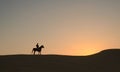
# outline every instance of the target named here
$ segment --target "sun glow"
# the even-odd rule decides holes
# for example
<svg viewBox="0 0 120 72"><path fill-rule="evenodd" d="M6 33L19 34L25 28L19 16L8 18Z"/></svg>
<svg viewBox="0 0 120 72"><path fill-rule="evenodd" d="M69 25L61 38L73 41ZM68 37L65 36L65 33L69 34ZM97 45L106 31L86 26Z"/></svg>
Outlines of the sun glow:
<svg viewBox="0 0 120 72"><path fill-rule="evenodd" d="M105 47L103 43L101 42L102 43L98 42L100 43L95 42L97 43L93 42L95 43L84 43L78 44L80 43L76 44L73 44L75 45L68 47L70 48L66 50L65 53L65 54L70 55L80 55L84 56L91 55L97 53L101 51L103 47Z"/></svg>

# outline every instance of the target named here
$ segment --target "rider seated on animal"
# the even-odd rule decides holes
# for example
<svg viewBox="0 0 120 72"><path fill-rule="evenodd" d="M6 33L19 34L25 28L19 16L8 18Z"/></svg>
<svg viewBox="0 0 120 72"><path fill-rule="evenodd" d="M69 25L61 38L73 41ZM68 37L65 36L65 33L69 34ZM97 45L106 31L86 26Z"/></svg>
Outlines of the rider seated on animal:
<svg viewBox="0 0 120 72"><path fill-rule="evenodd" d="M38 42L36 45L36 48L39 48Z"/></svg>

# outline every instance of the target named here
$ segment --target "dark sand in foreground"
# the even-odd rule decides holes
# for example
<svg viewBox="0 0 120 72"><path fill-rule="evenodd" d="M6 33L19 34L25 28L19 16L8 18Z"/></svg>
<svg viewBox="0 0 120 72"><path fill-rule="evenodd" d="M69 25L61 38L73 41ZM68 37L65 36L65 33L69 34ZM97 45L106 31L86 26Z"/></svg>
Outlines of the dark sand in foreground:
<svg viewBox="0 0 120 72"><path fill-rule="evenodd" d="M12 55L0 56L0 72L120 72L120 49L111 49L109 50L105 50L101 52L94 55L86 56L71 56L55 55L40 55L42 56L34 55Z"/></svg>

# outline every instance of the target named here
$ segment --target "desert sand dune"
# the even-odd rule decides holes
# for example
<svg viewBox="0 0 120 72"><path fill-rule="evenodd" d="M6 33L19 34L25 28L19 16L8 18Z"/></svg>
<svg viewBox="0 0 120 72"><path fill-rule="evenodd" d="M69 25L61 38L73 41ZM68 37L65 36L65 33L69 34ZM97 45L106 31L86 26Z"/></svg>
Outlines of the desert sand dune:
<svg viewBox="0 0 120 72"><path fill-rule="evenodd" d="M42 56L34 55L12 55L0 56L0 72L120 72L120 50L118 49L109 49L111 50L106 50L102 51L99 53L93 55L87 56L71 56L55 55L40 55Z"/></svg>

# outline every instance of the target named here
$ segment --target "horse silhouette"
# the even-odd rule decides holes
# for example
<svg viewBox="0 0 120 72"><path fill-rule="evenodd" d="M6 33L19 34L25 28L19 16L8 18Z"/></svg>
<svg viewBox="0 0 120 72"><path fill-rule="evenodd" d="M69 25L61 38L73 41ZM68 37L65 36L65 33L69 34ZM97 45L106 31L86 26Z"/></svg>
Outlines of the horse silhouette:
<svg viewBox="0 0 120 72"><path fill-rule="evenodd" d="M32 52L35 56L35 52L37 51L39 56L40 54L41 56L41 51L43 47L44 49L44 46L42 44L41 46L37 48L33 48L32 51Z"/></svg>

